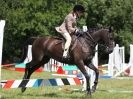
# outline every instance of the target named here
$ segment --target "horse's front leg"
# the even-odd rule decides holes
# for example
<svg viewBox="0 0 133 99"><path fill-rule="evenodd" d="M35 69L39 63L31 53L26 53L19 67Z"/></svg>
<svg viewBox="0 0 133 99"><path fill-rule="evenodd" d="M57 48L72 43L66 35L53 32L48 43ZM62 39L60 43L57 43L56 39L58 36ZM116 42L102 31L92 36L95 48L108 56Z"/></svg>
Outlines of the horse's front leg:
<svg viewBox="0 0 133 99"><path fill-rule="evenodd" d="M87 90L86 88L87 91L87 95L88 94L91 96L90 81L90 77L87 72L85 68L84 62L83 61L79 61L78 60L77 65L79 69L83 74L85 77L87 83L86 84L87 88L86 86Z"/></svg>
<svg viewBox="0 0 133 99"><path fill-rule="evenodd" d="M94 85L92 87L91 92L95 92L98 82L99 74L99 70L91 63L86 66L88 67L93 70L94 70L95 74L96 74L94 82Z"/></svg>

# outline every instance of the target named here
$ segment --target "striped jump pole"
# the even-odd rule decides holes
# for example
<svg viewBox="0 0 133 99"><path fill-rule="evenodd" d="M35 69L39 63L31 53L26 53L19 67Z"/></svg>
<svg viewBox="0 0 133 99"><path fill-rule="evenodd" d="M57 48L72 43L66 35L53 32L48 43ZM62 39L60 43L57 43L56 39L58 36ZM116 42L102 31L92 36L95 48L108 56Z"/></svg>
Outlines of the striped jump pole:
<svg viewBox="0 0 133 99"><path fill-rule="evenodd" d="M22 81L24 81L25 84L26 82L26 86L24 87L37 87L52 86L57 86L72 85L81 85L81 81L76 77L77 78L63 78L49 79L36 79L24 80L4 80L1 82L2 88L7 88L5 89L10 88L22 88L23 86Z"/></svg>

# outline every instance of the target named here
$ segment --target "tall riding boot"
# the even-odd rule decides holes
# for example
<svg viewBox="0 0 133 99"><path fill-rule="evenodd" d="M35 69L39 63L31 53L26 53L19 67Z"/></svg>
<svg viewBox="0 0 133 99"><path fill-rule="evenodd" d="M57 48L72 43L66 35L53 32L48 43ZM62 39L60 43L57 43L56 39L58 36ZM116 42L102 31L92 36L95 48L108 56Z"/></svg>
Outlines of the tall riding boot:
<svg viewBox="0 0 133 99"><path fill-rule="evenodd" d="M68 49L64 49L63 56L63 58L67 58L68 53Z"/></svg>

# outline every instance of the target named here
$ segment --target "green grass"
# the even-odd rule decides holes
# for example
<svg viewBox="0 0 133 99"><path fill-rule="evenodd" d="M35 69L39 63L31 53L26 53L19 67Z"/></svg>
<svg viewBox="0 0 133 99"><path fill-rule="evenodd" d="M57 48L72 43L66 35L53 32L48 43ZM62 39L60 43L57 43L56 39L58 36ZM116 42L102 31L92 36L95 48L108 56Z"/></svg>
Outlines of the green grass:
<svg viewBox="0 0 133 99"><path fill-rule="evenodd" d="M81 86L65 86L59 87L45 86L47 87L31 88L27 88L27 90L23 93L20 92L22 91L18 88L19 89L1 89L0 91L2 96L1 99L89 99L90 97L86 95L86 93L79 90L80 91L74 91L71 89L77 88L81 89ZM133 79L129 79L123 80L125 79L100 79L99 81L98 88L96 92L92 94L92 98L90 99L133 99L133 92L132 93L124 92L122 91L133 91L133 83ZM2 79L6 80L7 79L21 79L23 76L23 72L19 72L7 70L2 69ZM51 73L47 72L42 72L44 73L34 73L31 78L55 78L55 76L51 76ZM117 92L109 92L106 90L114 90Z"/></svg>

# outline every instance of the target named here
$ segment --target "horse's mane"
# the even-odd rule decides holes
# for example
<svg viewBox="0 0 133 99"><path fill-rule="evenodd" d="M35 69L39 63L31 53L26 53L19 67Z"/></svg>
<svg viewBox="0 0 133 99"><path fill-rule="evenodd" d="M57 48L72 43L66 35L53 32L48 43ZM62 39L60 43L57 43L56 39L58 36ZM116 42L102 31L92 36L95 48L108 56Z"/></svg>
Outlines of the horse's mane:
<svg viewBox="0 0 133 99"><path fill-rule="evenodd" d="M102 29L107 29L107 28L95 27L93 28L88 28L88 31L86 31L90 33L90 34Z"/></svg>
<svg viewBox="0 0 133 99"><path fill-rule="evenodd" d="M111 26L107 27L100 27L88 28L88 31L86 31L90 33L90 34L100 30L105 29L109 30L109 32L112 32L113 31L113 27Z"/></svg>

